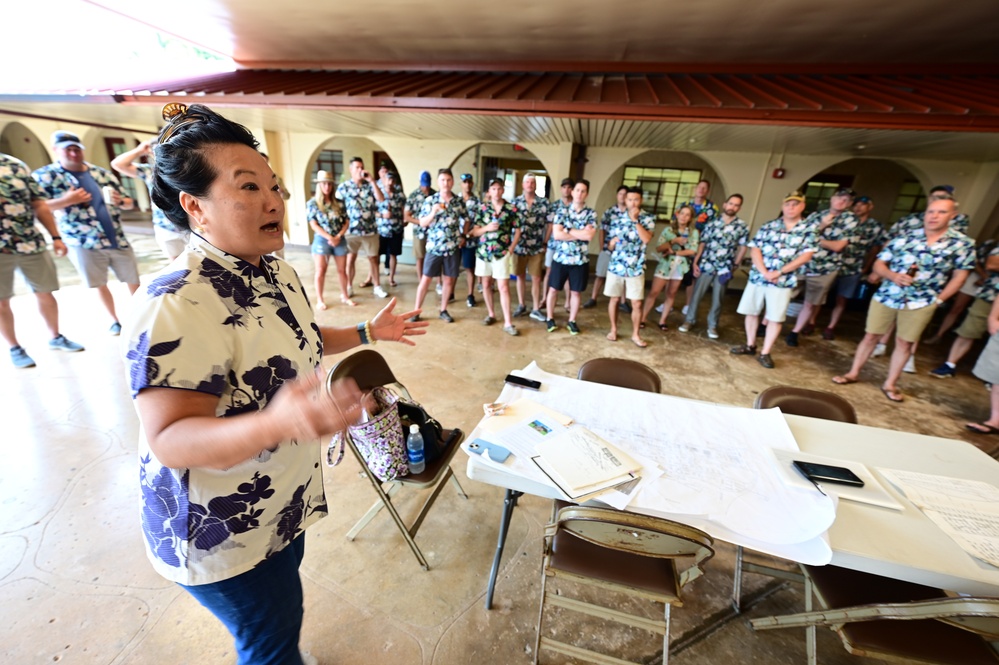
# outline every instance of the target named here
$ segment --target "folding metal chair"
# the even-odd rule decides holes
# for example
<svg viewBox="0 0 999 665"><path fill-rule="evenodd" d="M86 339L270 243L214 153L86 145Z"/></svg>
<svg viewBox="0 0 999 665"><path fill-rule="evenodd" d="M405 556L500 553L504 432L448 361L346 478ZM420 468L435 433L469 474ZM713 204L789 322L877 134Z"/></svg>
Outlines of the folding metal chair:
<svg viewBox="0 0 999 665"><path fill-rule="evenodd" d="M380 481L369 468L349 433L344 438L378 496L377 500L361 519L348 532L347 536L351 541L383 508L388 511L415 556L425 570L430 569L426 559L414 540L427 514L448 481L452 483L460 496L468 499L449 465L465 437L461 430L444 430L443 439L450 442L437 460L428 462L424 471L384 482ZM353 378L362 392L381 386L389 387L405 398L411 399L409 391L396 378L383 357L374 350L364 349L343 359L328 372L326 384L327 390L333 382L346 377ZM404 486L420 489L433 488L412 524L407 526L392 501L392 497Z"/></svg>

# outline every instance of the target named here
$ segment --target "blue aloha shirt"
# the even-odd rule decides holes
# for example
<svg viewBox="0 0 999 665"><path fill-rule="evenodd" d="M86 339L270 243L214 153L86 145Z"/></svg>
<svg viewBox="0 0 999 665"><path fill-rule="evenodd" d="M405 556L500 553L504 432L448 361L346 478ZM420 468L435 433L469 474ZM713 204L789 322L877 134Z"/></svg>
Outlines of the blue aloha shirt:
<svg viewBox="0 0 999 665"><path fill-rule="evenodd" d="M830 225L820 232L819 227L824 216L828 213L829 209L816 211L804 219L803 223L814 227L818 240L834 241L847 240L851 240L858 222L856 215L849 211L843 211L835 218ZM803 275L825 275L838 271L841 264L841 252L834 252L823 247L818 242L811 260L800 269Z"/></svg>
<svg viewBox="0 0 999 665"><path fill-rule="evenodd" d="M567 204L561 199L559 199L552 203L549 208L549 223L554 224L556 219L567 209L571 208L572 203ZM548 242L548 249L554 252L558 242L554 238L553 236L550 236Z"/></svg>
<svg viewBox="0 0 999 665"><path fill-rule="evenodd" d="M84 249L114 249L112 242L105 234L95 209L90 204L70 206L53 212L60 232L66 245L80 247ZM79 188L81 184L73 172L63 168L58 162L40 168L33 172L32 176L50 199L58 198L74 187ZM127 196L117 179L108 171L100 167L86 163L90 175L99 187L111 186L123 197ZM118 206L108 206L107 208L112 220L118 248L125 249L129 247L122 228Z"/></svg>
<svg viewBox="0 0 999 665"><path fill-rule="evenodd" d="M377 233L377 199L371 183L362 180L359 185L352 180L347 180L339 185L336 190L335 197L343 202L346 214L349 221L347 235L372 235Z"/></svg>
<svg viewBox="0 0 999 665"><path fill-rule="evenodd" d="M718 217L720 213L719 208L711 201L706 199L704 204L697 205L693 200L680 203L676 206L676 211L685 206L690 206L694 211L693 219L695 227L699 232L703 231L704 226Z"/></svg>
<svg viewBox="0 0 999 665"><path fill-rule="evenodd" d="M157 227L173 233L188 233L188 230L179 227L168 219L164 212L152 203L153 175L153 166L148 163L140 163L133 164L138 173L138 177L144 182L150 195L150 205L153 225Z"/></svg>
<svg viewBox="0 0 999 665"><path fill-rule="evenodd" d="M377 203L378 214L376 225L378 234L383 237L390 237L402 231L404 227L403 216L403 211L406 204L406 198L402 191L401 187L397 186L389 193L382 188L384 200ZM390 217L386 218L380 214L389 211Z"/></svg>
<svg viewBox="0 0 999 665"><path fill-rule="evenodd" d="M879 221L869 217L866 221L859 221L852 234L849 243L841 254L842 265L840 271L840 276L848 276L862 273L864 265L864 260L871 247L882 245L886 242L887 233Z"/></svg>
<svg viewBox="0 0 999 665"><path fill-rule="evenodd" d="M464 202L459 196L452 195L442 211L437 214L431 223L426 229L426 252L441 256L450 256L459 250L459 239L463 231L466 220L467 211ZM442 202L440 192L426 198L417 217L422 218L430 215L434 205Z"/></svg>
<svg viewBox="0 0 999 665"><path fill-rule="evenodd" d="M534 256L544 251L544 238L547 226L550 222L549 218L551 205L547 199L536 196L532 205L528 207L524 194L513 199L512 204L520 213L521 225L521 235L518 243L514 248L515 254L523 256Z"/></svg>
<svg viewBox="0 0 999 665"><path fill-rule="evenodd" d="M213 246L194 233L187 248L179 258L155 275L132 300L130 317L125 328L124 362L133 398L146 388L168 388L203 393L217 398L215 414L222 418L263 410L283 383L319 367L323 349L322 338L299 278L289 264L265 254L258 268ZM143 435L138 448L142 527L147 553L155 569L167 579L185 585L200 585L230 578L252 569L287 546L307 527L327 514L318 440L274 442L274 447L224 470L166 467L156 458Z"/></svg>
<svg viewBox="0 0 999 665"><path fill-rule="evenodd" d="M976 293L976 297L992 303L999 294L999 272L990 271L986 271L986 276L980 285ZM984 259L980 259L981 264L984 266L988 258L994 256L999 256L999 245L995 245Z"/></svg>
<svg viewBox="0 0 999 665"><path fill-rule="evenodd" d="M509 202L504 201L499 213L495 212L492 203L488 202L479 204L471 218L474 226L485 226L496 220L499 224L499 230L485 233L477 239L476 256L483 261L488 262L501 258L509 252L516 232L520 228L521 222L518 209Z"/></svg>
<svg viewBox="0 0 999 665"><path fill-rule="evenodd" d="M888 268L894 272L907 273L913 264L919 267L911 287L901 287L888 280L884 280L873 299L892 309L918 309L931 305L944 288L954 270L975 270L975 256L974 241L950 227L937 242L931 246L927 244L925 231L921 229L890 240L876 257L887 264Z"/></svg>
<svg viewBox="0 0 999 665"><path fill-rule="evenodd" d="M48 198L31 175L25 163L7 155L0 154L0 233L0 254L34 255L45 251L47 247L46 240L36 225L32 202Z"/></svg>
<svg viewBox="0 0 999 665"><path fill-rule="evenodd" d="M778 270L805 252L814 252L818 244L818 239L814 231L814 226L806 225L802 219L789 231L785 230L784 219L778 218L763 225L747 245L748 248L757 248L761 251L764 265L767 270ZM794 288L798 281L795 273L781 275L775 283L768 282L753 264L751 268L749 282L762 286L775 286L779 288Z"/></svg>
<svg viewBox="0 0 999 665"><path fill-rule="evenodd" d="M474 225L480 214L482 207L488 204L488 202L484 202L474 196L470 196L467 200L463 199L465 205L466 219ZM465 239L464 249L475 249L479 243L479 239L470 236Z"/></svg>
<svg viewBox="0 0 999 665"><path fill-rule="evenodd" d="M696 252L700 241L700 235L696 227L688 227L687 235L677 234L670 224L667 224L661 232L655 247L670 243L675 252L678 246L681 250L691 250ZM692 257L680 256L673 254L663 256L657 253L658 261L654 276L668 280L676 268L683 274L688 271L692 261Z"/></svg>
<svg viewBox="0 0 999 665"><path fill-rule="evenodd" d="M318 201L313 197L307 201L306 218L307 222L311 222L315 221L321 228L332 236L335 236L341 232L344 224L344 220L342 215L336 215L332 207L328 210L323 210L320 206Z"/></svg>
<svg viewBox="0 0 999 665"><path fill-rule="evenodd" d="M748 225L740 218L735 218L731 223L726 223L721 217L706 224L701 234L700 240L705 246L699 261L698 266L702 272L717 274L729 273L733 271L738 247L746 245L748 240Z"/></svg>
<svg viewBox="0 0 999 665"><path fill-rule="evenodd" d="M604 232L604 238L601 250L607 251L610 238L609 234L615 222L621 219L627 218L627 209L622 210L615 205L607 209L602 215L599 229Z"/></svg>
<svg viewBox="0 0 999 665"><path fill-rule="evenodd" d="M613 274L625 278L643 276L645 271L646 248L647 244L641 240L635 224L626 213L615 217L611 226L607 233L607 238L618 238L615 246L611 252L608 271ZM645 212L639 212L637 223L643 228L650 232L654 231L655 225L655 216Z"/></svg>
<svg viewBox="0 0 999 665"><path fill-rule="evenodd" d="M888 232L889 241L899 236L910 233L918 230L922 230L924 226L925 212L911 214L898 220L890 229ZM966 235L970 224L970 217L964 213L959 213L950 221L949 228Z"/></svg>
<svg viewBox="0 0 999 665"><path fill-rule="evenodd" d="M405 208L409 209L411 216L419 217L424 202L427 197L423 193L420 187L411 192L406 201ZM413 235L415 239L426 240L426 230L418 225L414 225ZM431 187L429 197L437 193Z"/></svg>
<svg viewBox="0 0 999 665"><path fill-rule="evenodd" d="M588 262L588 251L589 241L581 240L554 240L553 261L565 265L582 265ZM596 213L594 209L585 206L577 212L571 205L561 208L553 222L553 226L561 225L567 231L584 229L588 227L596 227Z"/></svg>

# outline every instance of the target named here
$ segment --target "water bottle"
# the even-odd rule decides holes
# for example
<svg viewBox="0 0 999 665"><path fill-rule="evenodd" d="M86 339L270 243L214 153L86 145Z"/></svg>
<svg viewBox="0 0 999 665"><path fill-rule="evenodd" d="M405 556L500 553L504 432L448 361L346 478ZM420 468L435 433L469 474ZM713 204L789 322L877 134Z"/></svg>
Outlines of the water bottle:
<svg viewBox="0 0 999 665"><path fill-rule="evenodd" d="M410 433L407 440L407 448L410 474L418 474L424 471L425 467L424 447L424 443L418 424L412 424L410 427Z"/></svg>

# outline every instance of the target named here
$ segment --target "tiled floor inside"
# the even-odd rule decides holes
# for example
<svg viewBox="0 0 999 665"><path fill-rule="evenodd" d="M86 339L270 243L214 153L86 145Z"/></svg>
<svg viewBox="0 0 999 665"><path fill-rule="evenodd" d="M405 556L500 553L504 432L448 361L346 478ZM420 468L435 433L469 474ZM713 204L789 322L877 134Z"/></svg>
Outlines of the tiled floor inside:
<svg viewBox="0 0 999 665"><path fill-rule="evenodd" d="M139 528L136 451L138 424L127 390L116 339L106 333L109 322L91 293L76 284L71 268L61 262L65 287L58 293L64 334L88 347L82 354L62 354L45 349L45 333L30 296L14 297L19 336L39 366L20 371L1 361L5 459L0 472L0 620L0 661L7 663L139 664L160 663L233 664L232 642L222 627L187 594L158 577L145 560ZM417 537L432 566L423 572L389 519L382 514L351 543L344 536L375 496L352 458L326 475L331 515L309 532L303 571L307 610L301 645L322 663L448 664L532 662L537 617L541 536L551 502L525 496L514 514L492 611L484 610L484 592L502 505L503 490L466 479L463 452L452 465L469 496L467 502L447 488ZM856 313L835 342L808 336L796 350L777 344L775 370L765 370L751 359L729 356L727 346L740 342L741 320L733 314L736 297L727 300L721 341L707 340L702 328L690 333L647 331L648 349L605 341L606 307L586 311L579 317L583 335L547 334L540 323L518 318L521 337L508 337L498 326L482 327L484 307L465 308L463 288L450 310L458 321L450 325L434 319L415 349L386 344L378 346L402 381L446 425L472 429L483 404L496 398L506 372L535 360L547 371L573 376L583 360L600 356L632 358L658 370L666 393L748 407L761 389L779 383L832 390L854 402L862 424L962 439L993 452L993 440L963 431L963 422L987 415L987 392L969 373L970 357L955 379L942 381L927 374L945 355L946 346L924 347L918 359L919 374L904 377L905 404L890 404L878 390L886 359L873 360L856 386L834 387L829 378L849 366L861 325ZM673 612L674 664L804 663L803 631L752 632L746 618L801 609L801 588L750 575L745 593L757 601L745 614L731 618L716 632L696 642L684 639L698 624L728 612L734 548L719 543L719 555L709 563L707 575L689 586L687 604ZM617 654L652 663L662 660L655 637L612 634L597 639ZM384 302L360 289L357 308L334 306L319 316L320 323L348 325L372 316ZM832 632L821 631L820 663L875 662L847 655ZM163 264L150 235L133 234L146 273ZM412 266L403 266L396 290L402 308L411 306L417 284ZM312 260L302 248L287 250L311 292ZM570 635L599 634L593 624L567 617L562 624ZM416 496L399 499L403 515L414 510ZM115 291L122 309L128 308L124 288ZM432 311L438 301L431 294L426 305Z"/></svg>

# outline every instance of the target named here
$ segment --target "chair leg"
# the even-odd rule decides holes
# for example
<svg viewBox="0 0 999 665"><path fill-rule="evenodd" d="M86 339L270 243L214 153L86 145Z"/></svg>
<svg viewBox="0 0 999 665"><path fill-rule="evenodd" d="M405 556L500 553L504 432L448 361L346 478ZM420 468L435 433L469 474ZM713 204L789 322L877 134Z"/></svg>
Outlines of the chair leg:
<svg viewBox="0 0 999 665"><path fill-rule="evenodd" d="M461 486L458 480L456 475L452 473L450 477L450 480L455 487L459 495L463 498L467 500L468 499L467 495Z"/></svg>
<svg viewBox="0 0 999 665"><path fill-rule="evenodd" d="M542 638L544 609L546 597L546 591L547 577L546 573L547 561L547 557L544 558L542 572L542 582L540 594L541 599L537 629L536 641L534 653L534 665L538 665Z"/></svg>
<svg viewBox="0 0 999 665"><path fill-rule="evenodd" d="M742 574L743 558L744 552L742 546L736 546L736 553L733 587L732 604L737 614L741 612L741 592Z"/></svg>
<svg viewBox="0 0 999 665"><path fill-rule="evenodd" d="M383 501L379 498L369 509L365 514L350 530L346 535L349 540L353 541L363 528L365 528L385 505ZM393 483L385 493L389 497L393 496L402 486L398 483Z"/></svg>
<svg viewBox="0 0 999 665"><path fill-rule="evenodd" d="M418 560L424 570L429 570L429 565L414 539L413 535L400 516L388 496L386 494L384 502L386 509L389 513L405 539L411 550Z"/></svg>
<svg viewBox="0 0 999 665"><path fill-rule="evenodd" d="M670 623L671 603L665 603L664 617L665 621L665 628L663 640L663 651L662 664L667 665L669 658L670 630Z"/></svg>
<svg viewBox="0 0 999 665"><path fill-rule="evenodd" d="M806 652L808 665L817 665L816 625L811 625L806 628ZM813 586L810 578L805 574L805 611L810 613L813 609Z"/></svg>
<svg viewBox="0 0 999 665"><path fill-rule="evenodd" d="M446 485L449 478L444 478L436 486L430 495L425 501L418 515L409 530L410 534L415 537L424 520L433 504ZM446 475L454 479L454 475L449 467Z"/></svg>

